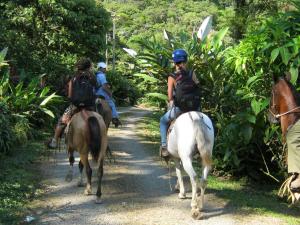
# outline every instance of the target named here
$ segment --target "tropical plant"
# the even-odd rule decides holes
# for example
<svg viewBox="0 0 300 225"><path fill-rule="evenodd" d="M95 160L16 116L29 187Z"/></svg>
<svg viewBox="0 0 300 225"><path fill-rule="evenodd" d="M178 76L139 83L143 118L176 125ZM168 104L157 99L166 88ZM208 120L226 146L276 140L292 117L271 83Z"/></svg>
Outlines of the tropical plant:
<svg viewBox="0 0 300 225"><path fill-rule="evenodd" d="M49 87L39 88L39 84L37 79L33 79L27 86L22 82L21 82L15 86L11 83L9 73L8 71L4 69L7 65L5 58L8 49L5 49L0 52L0 73L2 77L0 81L0 93L1 129L0 138L1 136L0 148L2 153L8 153L13 144L24 143L31 135L31 133L35 127L40 126L46 122L48 116L54 117L54 113L49 108L50 104L59 101L60 98L54 93L50 94L50 90Z"/></svg>

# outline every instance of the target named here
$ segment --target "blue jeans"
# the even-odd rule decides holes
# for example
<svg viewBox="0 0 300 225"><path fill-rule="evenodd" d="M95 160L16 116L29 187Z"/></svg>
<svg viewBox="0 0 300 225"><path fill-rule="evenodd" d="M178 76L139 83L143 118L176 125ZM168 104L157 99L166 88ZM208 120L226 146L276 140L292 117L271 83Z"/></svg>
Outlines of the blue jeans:
<svg viewBox="0 0 300 225"><path fill-rule="evenodd" d="M119 116L118 115L114 101L110 98L111 99L105 99L108 103L112 110L112 118L118 118Z"/></svg>
<svg viewBox="0 0 300 225"><path fill-rule="evenodd" d="M173 107L167 111L160 119L160 126L161 144L162 146L166 146L167 144L167 132L168 126L171 121L172 120L181 112L179 108L177 107Z"/></svg>

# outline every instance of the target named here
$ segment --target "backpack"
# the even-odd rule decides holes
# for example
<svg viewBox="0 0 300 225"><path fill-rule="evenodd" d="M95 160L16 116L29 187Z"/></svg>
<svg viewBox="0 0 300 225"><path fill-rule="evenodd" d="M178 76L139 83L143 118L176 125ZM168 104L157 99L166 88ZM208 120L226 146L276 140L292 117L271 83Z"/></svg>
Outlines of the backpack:
<svg viewBox="0 0 300 225"><path fill-rule="evenodd" d="M90 77L86 74L82 73L81 75L75 77L72 82L72 92L71 101L75 106L80 107L89 107L94 105L95 103L94 87L93 86L90 81Z"/></svg>
<svg viewBox="0 0 300 225"><path fill-rule="evenodd" d="M192 78L193 74L193 70L187 71L183 71L183 70L176 74L175 75L176 85L175 89L174 102L175 106L179 107L179 109L183 112L194 111L198 111L200 107L200 90L198 86L193 80Z"/></svg>

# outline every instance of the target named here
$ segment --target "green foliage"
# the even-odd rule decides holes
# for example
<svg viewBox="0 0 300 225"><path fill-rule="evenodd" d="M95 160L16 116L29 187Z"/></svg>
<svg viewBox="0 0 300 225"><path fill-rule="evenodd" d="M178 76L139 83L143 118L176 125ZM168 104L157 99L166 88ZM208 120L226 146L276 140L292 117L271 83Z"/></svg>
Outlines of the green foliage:
<svg viewBox="0 0 300 225"><path fill-rule="evenodd" d="M168 39L162 40L154 36L150 39L146 39L137 42L142 50L134 60L135 66L135 78L140 88L146 97L158 103L161 108L165 108L166 90L166 77L173 70L170 61L172 51L177 48L183 48L187 50L189 57L188 63L190 68L194 68L200 82L202 90L202 109L212 117L216 127L216 140L214 152L215 162L215 167L222 175L222 172L237 175L246 174L257 180L263 174L276 181L285 174L286 167L281 147L281 138L278 126L270 126L266 118L266 112L268 107L271 84L273 74L278 75L290 70L294 81L297 80L299 64L299 46L298 42L299 32L299 12L297 3L294 11L285 12L275 16L262 19L256 28L248 28L245 38L241 40L238 45L224 46L225 36L228 32L228 27L214 33L203 41L199 42L196 37L190 37L185 31L175 35L167 31Z"/></svg>
<svg viewBox="0 0 300 225"><path fill-rule="evenodd" d="M98 60L100 54L104 54L105 44L105 35L111 23L109 13L99 4L92 0L59 1L53 0L44 0L42 1L1 1L0 5L1 13L0 18L1 22L0 27L0 48L8 47L9 51L8 56L11 66L16 69L19 75L23 69L26 73L26 81L30 81L32 77L35 77L43 73L48 73L48 82L54 85L61 85L64 76L68 75L72 70L73 66L78 59L84 56L89 57L94 61Z"/></svg>
<svg viewBox="0 0 300 225"><path fill-rule="evenodd" d="M32 144L32 143L23 147L18 146L18 148L11 152L11 155L4 158L0 158L0 171L1 169L0 178L0 224L22 224L26 215L28 215L27 204L29 204L33 197L37 197L38 191L37 191L39 179L38 178L40 177L33 163L40 156L42 145Z"/></svg>
<svg viewBox="0 0 300 225"><path fill-rule="evenodd" d="M30 83L26 85L22 82L18 83L15 87L9 79L9 74L4 69L7 65L4 60L7 50L5 50L0 53L0 72L3 76L0 81L0 112L1 110L0 119L1 123L0 136L0 154L8 154L13 145L22 144L26 143L27 139L31 137L33 129L39 127L49 121L49 116L54 117L54 115L51 110L51 104L57 102L60 98L54 93L50 94L50 89L47 87L40 88L37 79L33 79Z"/></svg>
<svg viewBox="0 0 300 225"><path fill-rule="evenodd" d="M229 163L217 162L217 166L223 167L228 165L231 171L241 172L239 171L245 169L254 177L258 177L253 172L251 165L253 165L267 175L278 181L274 176L282 176L285 172L286 167L284 154L282 152L281 136L278 126L270 126L266 118L265 112L268 106L272 80L272 75L283 76L285 71L289 71L292 75L294 84L298 77L299 59L299 45L297 42L299 35L299 6L296 10L280 14L262 21L262 25L259 29L251 31L237 46L228 48L224 53L226 58L225 65L232 70L230 86L233 91L232 95L228 100L229 105L234 103L229 99L235 99L234 107L230 107L230 118L225 110L220 114L218 119L219 127L223 129L218 139L220 142L216 149L217 153L224 156L224 159ZM241 134L247 134L247 139L241 138ZM241 115L245 118L238 120ZM225 155L223 154L224 148L226 149ZM239 164L243 161L242 168ZM234 139L231 137L240 137ZM229 170L227 166L225 170Z"/></svg>
<svg viewBox="0 0 300 225"><path fill-rule="evenodd" d="M11 116L9 115L9 111L7 106L4 102L0 101L0 157L2 153L3 154L6 154L11 148L13 144L14 140L13 129L12 131L11 124L12 126L11 120Z"/></svg>
<svg viewBox="0 0 300 225"><path fill-rule="evenodd" d="M107 76L108 81L111 83L112 88L113 92L113 96L115 99L117 103L117 105L131 105L135 104L140 95L134 85L128 78L129 74L123 73L122 75L119 71L113 72L108 71Z"/></svg>

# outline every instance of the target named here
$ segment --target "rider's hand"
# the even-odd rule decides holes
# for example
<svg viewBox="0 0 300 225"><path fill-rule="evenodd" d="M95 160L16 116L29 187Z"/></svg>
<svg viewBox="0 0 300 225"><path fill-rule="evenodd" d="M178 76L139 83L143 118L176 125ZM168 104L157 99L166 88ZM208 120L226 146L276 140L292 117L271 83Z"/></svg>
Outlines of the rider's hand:
<svg viewBox="0 0 300 225"><path fill-rule="evenodd" d="M174 105L174 101L172 100L168 102L168 110L171 109Z"/></svg>

